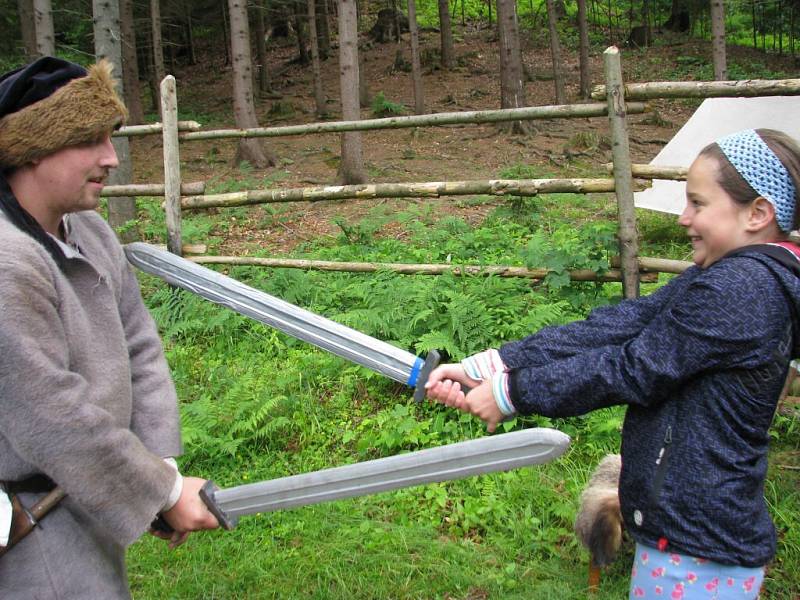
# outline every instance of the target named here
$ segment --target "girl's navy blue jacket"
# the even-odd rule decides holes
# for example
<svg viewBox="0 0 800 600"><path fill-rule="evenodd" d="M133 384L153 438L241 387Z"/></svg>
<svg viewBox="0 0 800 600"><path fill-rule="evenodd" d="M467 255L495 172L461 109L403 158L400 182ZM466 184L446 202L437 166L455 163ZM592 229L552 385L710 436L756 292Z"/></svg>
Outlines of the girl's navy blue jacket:
<svg viewBox="0 0 800 600"><path fill-rule="evenodd" d="M725 257L704 270L695 265L650 296L594 310L586 320L559 327L548 327L529 337L503 346L499 353L510 372L509 393L518 412L558 417L579 415L601 407L628 404L622 433L620 498L625 527L636 541L656 548L663 539L670 550L729 564L755 567L768 563L775 554L776 534L762 493L767 469L768 432L791 359L800 355L800 278L781 262L753 248Z"/></svg>

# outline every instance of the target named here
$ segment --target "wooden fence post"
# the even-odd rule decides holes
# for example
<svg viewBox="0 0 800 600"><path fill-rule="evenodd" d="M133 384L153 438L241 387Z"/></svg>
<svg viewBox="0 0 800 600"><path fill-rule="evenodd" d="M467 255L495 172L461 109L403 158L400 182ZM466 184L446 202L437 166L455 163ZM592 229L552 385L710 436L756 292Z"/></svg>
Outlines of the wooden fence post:
<svg viewBox="0 0 800 600"><path fill-rule="evenodd" d="M177 106L176 83L174 76L168 75L162 81L160 86L162 117L162 127L166 221L167 227L167 247L169 251L180 256L182 252L181 219L181 181L178 134L178 115Z"/></svg>
<svg viewBox="0 0 800 600"><path fill-rule="evenodd" d="M604 67L605 71L608 113L611 133L613 170L618 208L620 257L623 277L623 290L625 298L636 298L639 294L638 237L634 206L632 171L627 124L623 82L619 50L613 45L604 51Z"/></svg>

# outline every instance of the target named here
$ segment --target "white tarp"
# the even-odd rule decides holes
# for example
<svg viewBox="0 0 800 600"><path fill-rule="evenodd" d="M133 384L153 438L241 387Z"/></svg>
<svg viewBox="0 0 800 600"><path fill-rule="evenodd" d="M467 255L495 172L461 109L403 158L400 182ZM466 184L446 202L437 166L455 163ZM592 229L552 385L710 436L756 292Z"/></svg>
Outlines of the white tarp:
<svg viewBox="0 0 800 600"><path fill-rule="evenodd" d="M654 165L688 167L702 148L724 135L748 128L769 128L783 131L800 142L800 97L780 96L754 98L722 98L706 99L687 122L650 163ZM634 194L635 206L679 215L685 206L685 182L654 180L651 188Z"/></svg>

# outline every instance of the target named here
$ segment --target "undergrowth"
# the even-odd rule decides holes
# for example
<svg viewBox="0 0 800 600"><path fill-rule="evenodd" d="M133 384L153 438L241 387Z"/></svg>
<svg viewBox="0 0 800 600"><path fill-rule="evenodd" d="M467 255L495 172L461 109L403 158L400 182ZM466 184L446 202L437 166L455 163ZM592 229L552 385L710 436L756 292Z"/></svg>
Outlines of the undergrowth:
<svg viewBox="0 0 800 600"><path fill-rule="evenodd" d="M129 552L134 598L585 598L587 556L571 534L578 498L592 468L604 454L617 451L624 410L616 406L571 419L519 418L501 425L503 432L536 426L557 428L573 438L569 454L547 465L244 518L236 531L194 534L186 546L171 554L154 539L142 541ZM298 247L296 257L346 261L516 265L551 269L544 281L497 277L330 273L287 269L229 268L227 274L258 289L417 354L441 349L453 360L546 327L584 317L592 308L619 301L620 285L570 282L567 270L577 268L604 272L616 247L612 220L586 217L582 196L534 197L526 205L502 200L476 225L422 204L397 212L375 210L362 220L337 219L340 235L320 238ZM144 276L143 292L160 329L181 402L185 451L180 463L184 472L212 478L224 488L481 437L485 429L475 418L426 402L415 404L408 388L223 308ZM779 533L778 559L770 569L766 588L769 599L793 598L800 585L795 567L800 561L798 477L794 471L772 467L766 493ZM641 220L642 246L656 256L685 257L689 246L673 218L652 215ZM774 452L784 464L796 464L800 442L796 419L778 417L773 430ZM598 598L619 598L626 594L630 556L625 555L604 573ZM212 218L192 216L197 231L213 231ZM390 221L403 228L402 240L382 234ZM540 209L554 202L566 209L555 216ZM505 176L531 176L533 172L520 167ZM644 286L645 294L661 284Z"/></svg>

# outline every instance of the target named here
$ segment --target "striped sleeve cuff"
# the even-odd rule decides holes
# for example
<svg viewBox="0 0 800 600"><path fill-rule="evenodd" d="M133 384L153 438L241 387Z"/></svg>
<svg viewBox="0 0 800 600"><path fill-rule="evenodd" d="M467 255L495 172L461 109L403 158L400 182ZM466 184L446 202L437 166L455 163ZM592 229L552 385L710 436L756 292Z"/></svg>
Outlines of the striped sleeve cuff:
<svg viewBox="0 0 800 600"><path fill-rule="evenodd" d="M505 417L514 416L517 412L510 399L509 388L509 376L507 372L501 372L492 377L491 381L492 385L492 393L499 410Z"/></svg>
<svg viewBox="0 0 800 600"><path fill-rule="evenodd" d="M462 360L461 363L467 375L477 381L482 381L485 379L489 379L497 372L503 373L506 369L497 349L490 349L483 352L473 355Z"/></svg>

